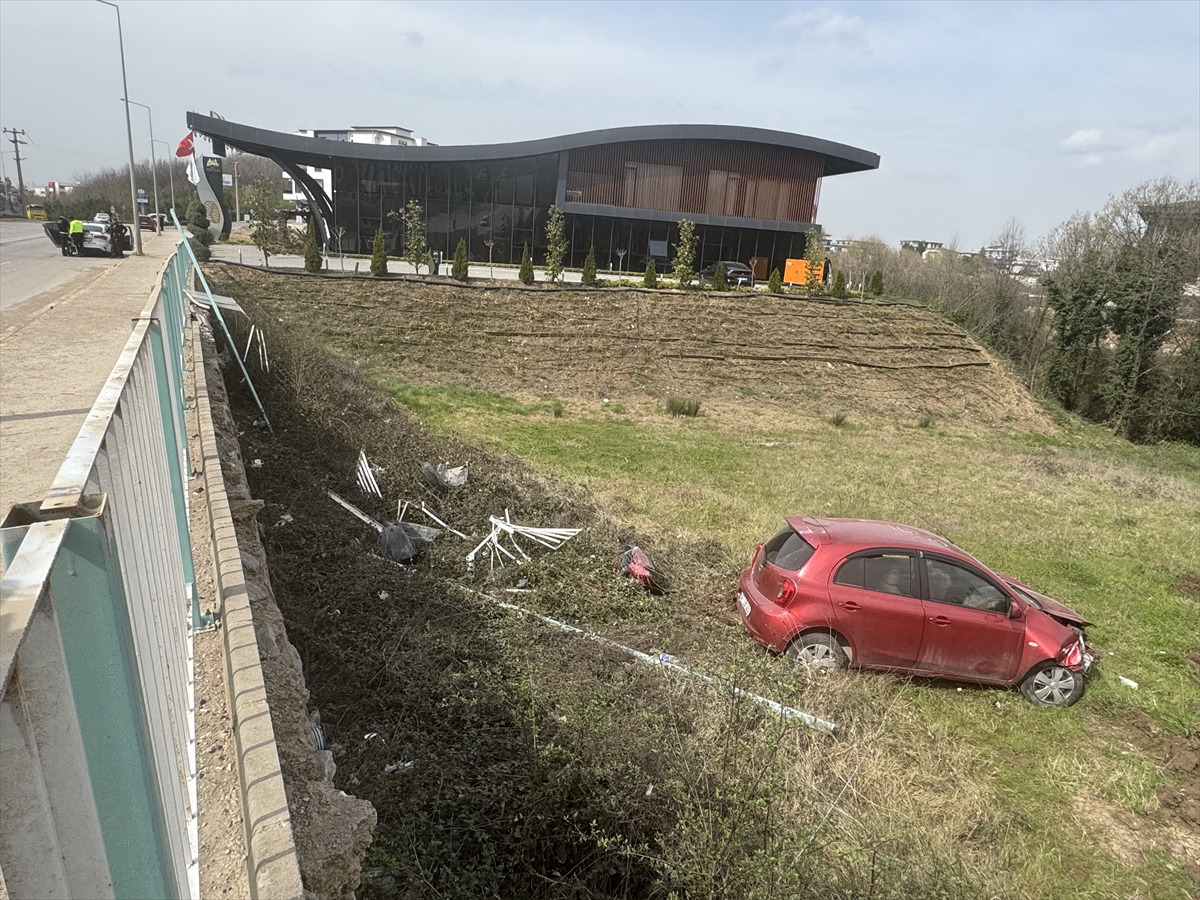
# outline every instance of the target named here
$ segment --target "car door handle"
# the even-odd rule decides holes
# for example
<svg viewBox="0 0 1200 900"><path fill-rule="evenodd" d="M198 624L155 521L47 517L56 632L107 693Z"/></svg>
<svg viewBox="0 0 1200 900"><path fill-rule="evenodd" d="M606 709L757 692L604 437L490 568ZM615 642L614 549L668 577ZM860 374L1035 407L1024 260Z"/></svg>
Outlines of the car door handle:
<svg viewBox="0 0 1200 900"><path fill-rule="evenodd" d="M861 607L856 601L843 601L838 603L839 606L850 611L857 611L861 609Z"/></svg>
<svg viewBox="0 0 1200 900"><path fill-rule="evenodd" d="M946 617L939 615L940 616L931 617L929 621L934 624L940 626L946 626L952 624L952 620Z"/></svg>

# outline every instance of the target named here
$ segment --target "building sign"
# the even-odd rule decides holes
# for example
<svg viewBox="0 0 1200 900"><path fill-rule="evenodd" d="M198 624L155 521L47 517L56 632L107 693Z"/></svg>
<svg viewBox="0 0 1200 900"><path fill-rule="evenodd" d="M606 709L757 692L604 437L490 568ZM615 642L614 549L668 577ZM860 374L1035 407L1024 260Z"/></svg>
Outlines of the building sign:
<svg viewBox="0 0 1200 900"><path fill-rule="evenodd" d="M224 187L233 187L233 177L231 174L223 173L222 176L222 183Z"/></svg>

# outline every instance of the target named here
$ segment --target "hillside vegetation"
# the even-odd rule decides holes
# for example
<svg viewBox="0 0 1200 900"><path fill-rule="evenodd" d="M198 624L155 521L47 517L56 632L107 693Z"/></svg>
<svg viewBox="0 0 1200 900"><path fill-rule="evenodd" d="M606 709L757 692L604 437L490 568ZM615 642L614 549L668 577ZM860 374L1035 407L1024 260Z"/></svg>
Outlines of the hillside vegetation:
<svg viewBox="0 0 1200 900"><path fill-rule="evenodd" d="M226 370L252 469L276 591L331 741L341 744L338 778L380 811L366 896L720 897L1189 897L1200 879L1200 678L1200 452L1180 445L1138 447L1039 408L967 334L927 310L749 295L493 288L275 275L221 266L213 277L248 309L234 336L243 345L251 321L266 331L272 371L251 370L275 426L274 437L253 427L254 405ZM1090 634L1104 655L1083 701L1069 710L1037 710L1009 691L857 673L817 679L758 649L742 629L731 603L738 570L786 513L899 518L941 532L985 561L1070 604L1097 624ZM474 540L439 539L415 567L402 571L371 556L375 535L327 499L330 487L382 518L394 515L396 499L424 500ZM521 523L583 527L575 541L522 567L481 568L468 580L464 556L505 508ZM669 653L714 676L714 685L663 674L612 650L506 611L482 595L494 595L648 653ZM674 593L654 598L612 573L611 560L625 541L637 541L672 578ZM840 737L833 741L730 696L734 685L837 722ZM470 465L468 488L441 499L421 488L420 461ZM353 484L359 449L380 465L385 502L363 496ZM699 416L670 416L670 398L699 400Z"/></svg>

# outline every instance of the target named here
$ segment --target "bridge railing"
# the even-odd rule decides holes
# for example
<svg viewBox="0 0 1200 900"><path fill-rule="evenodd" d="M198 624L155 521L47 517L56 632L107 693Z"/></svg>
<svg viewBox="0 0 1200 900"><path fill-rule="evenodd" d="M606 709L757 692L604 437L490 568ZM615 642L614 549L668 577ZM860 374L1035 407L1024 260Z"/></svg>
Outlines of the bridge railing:
<svg viewBox="0 0 1200 900"><path fill-rule="evenodd" d="M199 897L192 633L199 623L189 531L187 434L185 428L184 363L187 311L184 291L191 261L178 247L166 265L121 354L43 501L13 507L0 528L5 571L0 587L0 870L10 896L49 898Z"/></svg>

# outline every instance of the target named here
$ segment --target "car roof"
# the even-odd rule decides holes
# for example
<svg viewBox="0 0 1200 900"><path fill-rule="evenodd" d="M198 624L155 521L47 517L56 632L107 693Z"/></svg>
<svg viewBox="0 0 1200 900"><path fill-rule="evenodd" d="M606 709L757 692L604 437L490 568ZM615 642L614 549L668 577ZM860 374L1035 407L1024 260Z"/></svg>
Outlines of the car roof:
<svg viewBox="0 0 1200 900"><path fill-rule="evenodd" d="M835 544L866 547L873 546L907 548L940 552L951 551L956 554L970 558L972 557L945 539L928 531L909 525L879 520L798 516L789 516L784 519L792 528L814 544L827 545Z"/></svg>

